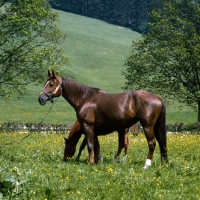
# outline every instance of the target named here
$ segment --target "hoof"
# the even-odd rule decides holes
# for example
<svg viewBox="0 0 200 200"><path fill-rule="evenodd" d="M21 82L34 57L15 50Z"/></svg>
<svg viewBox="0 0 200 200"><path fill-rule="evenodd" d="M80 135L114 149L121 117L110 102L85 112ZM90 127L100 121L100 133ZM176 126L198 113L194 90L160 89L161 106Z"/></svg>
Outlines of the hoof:
<svg viewBox="0 0 200 200"><path fill-rule="evenodd" d="M63 161L66 162L70 160L72 158L65 157L67 158L63 158Z"/></svg>
<svg viewBox="0 0 200 200"><path fill-rule="evenodd" d="M100 162L103 163L103 159L104 160L102 156L100 158Z"/></svg>
<svg viewBox="0 0 200 200"><path fill-rule="evenodd" d="M126 161L126 157L123 157L122 159L122 163L125 163Z"/></svg>
<svg viewBox="0 0 200 200"><path fill-rule="evenodd" d="M79 157L76 157L75 160L77 163L79 161Z"/></svg>

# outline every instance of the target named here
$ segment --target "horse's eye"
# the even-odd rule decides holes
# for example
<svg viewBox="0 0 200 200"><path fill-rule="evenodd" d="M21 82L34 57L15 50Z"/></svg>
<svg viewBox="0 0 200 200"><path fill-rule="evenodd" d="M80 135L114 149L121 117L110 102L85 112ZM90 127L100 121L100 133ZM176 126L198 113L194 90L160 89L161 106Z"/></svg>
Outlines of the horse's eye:
<svg viewBox="0 0 200 200"><path fill-rule="evenodd" d="M51 82L49 86L52 87L55 85L52 83Z"/></svg>

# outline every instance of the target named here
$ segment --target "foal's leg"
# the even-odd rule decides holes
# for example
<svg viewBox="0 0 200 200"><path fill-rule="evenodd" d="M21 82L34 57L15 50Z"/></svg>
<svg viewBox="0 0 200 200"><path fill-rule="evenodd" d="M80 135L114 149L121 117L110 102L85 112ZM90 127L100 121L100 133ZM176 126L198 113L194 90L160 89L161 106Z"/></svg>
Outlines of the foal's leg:
<svg viewBox="0 0 200 200"><path fill-rule="evenodd" d="M81 154L87 144L87 140L86 136L85 136L80 146L78 154L76 158L74 159L77 161L79 161Z"/></svg>
<svg viewBox="0 0 200 200"><path fill-rule="evenodd" d="M128 130L127 130L124 136L125 140L124 145L124 159L126 157L128 148L130 144L130 142L128 136Z"/></svg>
<svg viewBox="0 0 200 200"><path fill-rule="evenodd" d="M125 139L123 134L121 133L123 132L118 131L118 150L115 156L114 157L114 161L116 161L121 153L121 152L124 147Z"/></svg>
<svg viewBox="0 0 200 200"><path fill-rule="evenodd" d="M144 131L148 144L149 150L146 162L145 161L144 169L147 169L150 165L151 167L151 163L153 156L153 155L155 148L156 144L156 140L154 136L153 127L154 126L146 126L148 127L143 127Z"/></svg>
<svg viewBox="0 0 200 200"><path fill-rule="evenodd" d="M118 131L118 150L115 156L114 155L114 160L116 161L121 153L121 152L123 148L125 149L124 153L124 157L123 160L125 160L125 156L127 155L127 150L129 146L128 131L130 129L126 129L122 131Z"/></svg>
<svg viewBox="0 0 200 200"><path fill-rule="evenodd" d="M126 130L125 128L125 133L124 138L125 142L124 140L124 156L122 160L124 163L126 160L127 153L130 143L128 136L128 134L129 128L127 128Z"/></svg>
<svg viewBox="0 0 200 200"><path fill-rule="evenodd" d="M95 137L95 144L94 148L95 162L103 161L103 159L100 153L100 147L98 139L98 137ZM87 137L85 136L80 146L78 154L76 158L74 159L77 161L79 161L81 154L87 144Z"/></svg>

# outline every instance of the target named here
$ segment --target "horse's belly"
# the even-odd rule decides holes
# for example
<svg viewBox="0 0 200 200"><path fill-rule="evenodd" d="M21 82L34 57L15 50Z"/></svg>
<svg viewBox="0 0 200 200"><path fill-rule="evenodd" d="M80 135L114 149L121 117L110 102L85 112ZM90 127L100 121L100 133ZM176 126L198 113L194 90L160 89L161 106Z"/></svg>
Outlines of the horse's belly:
<svg viewBox="0 0 200 200"><path fill-rule="evenodd" d="M125 127L125 128L130 126L136 122L137 121L135 117L133 116L130 117L130 116L111 115L107 116L109 115L106 115L102 116L98 118L96 118L95 125L96 126L98 127L106 125L108 126L119 127Z"/></svg>

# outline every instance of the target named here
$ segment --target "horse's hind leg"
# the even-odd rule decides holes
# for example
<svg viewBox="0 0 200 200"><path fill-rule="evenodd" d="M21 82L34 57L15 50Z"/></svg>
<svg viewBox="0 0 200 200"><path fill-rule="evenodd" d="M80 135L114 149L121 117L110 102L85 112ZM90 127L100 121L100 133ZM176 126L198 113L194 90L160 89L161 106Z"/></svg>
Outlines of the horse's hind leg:
<svg viewBox="0 0 200 200"><path fill-rule="evenodd" d="M163 161L169 162L168 161L167 155L166 142L166 130L165 132L161 132L160 134L159 130L159 126L158 128L157 123L154 127L154 131L155 137L159 145L161 157L161 162L163 165Z"/></svg>
<svg viewBox="0 0 200 200"><path fill-rule="evenodd" d="M144 166L144 169L147 169L150 165L151 167L151 162L153 157L154 149L155 151L156 141L154 136L153 127L154 126L150 126L142 128L144 129L144 131L147 141L149 149L148 155Z"/></svg>

